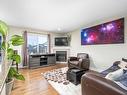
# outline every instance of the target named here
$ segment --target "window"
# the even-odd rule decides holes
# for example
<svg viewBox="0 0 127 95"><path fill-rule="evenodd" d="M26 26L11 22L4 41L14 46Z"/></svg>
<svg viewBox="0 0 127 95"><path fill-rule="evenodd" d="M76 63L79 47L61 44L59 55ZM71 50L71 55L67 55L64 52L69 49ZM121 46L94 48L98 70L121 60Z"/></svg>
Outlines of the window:
<svg viewBox="0 0 127 95"><path fill-rule="evenodd" d="M28 43L27 47L28 45L28 50L29 54L37 54L48 53L48 45L49 47L48 42L48 35L35 34L29 33L28 34L28 38L27 42L28 40L27 45Z"/></svg>

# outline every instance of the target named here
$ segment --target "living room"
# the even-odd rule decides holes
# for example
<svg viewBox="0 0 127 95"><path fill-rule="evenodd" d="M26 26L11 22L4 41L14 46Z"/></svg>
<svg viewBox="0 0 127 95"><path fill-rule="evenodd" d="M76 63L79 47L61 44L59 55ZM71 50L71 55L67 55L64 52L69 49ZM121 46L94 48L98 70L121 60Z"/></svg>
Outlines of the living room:
<svg viewBox="0 0 127 95"><path fill-rule="evenodd" d="M0 65L0 95L32 95L36 94L41 95L66 95L64 94L73 95L127 95L127 77L126 73L127 69L127 55L126 51L127 47L127 6L126 8L127 1L125 0L118 1L112 0L98 0L94 1L90 0L89 1L81 0L77 1L71 0L67 1L63 0L43 1L33 1L35 0L25 1L26 0L18 1L14 0L12 1L7 0L3 1L0 1L0 33L1 47L2 51L0 55L2 59ZM13 80L12 88L8 90L8 86L9 75L13 67L15 70L17 75L12 73L11 76ZM18 58L14 57L9 58L13 51L15 56L17 53ZM6 52L6 44L3 49L3 42L9 44ZM119 79L123 79L122 81L118 82Z"/></svg>

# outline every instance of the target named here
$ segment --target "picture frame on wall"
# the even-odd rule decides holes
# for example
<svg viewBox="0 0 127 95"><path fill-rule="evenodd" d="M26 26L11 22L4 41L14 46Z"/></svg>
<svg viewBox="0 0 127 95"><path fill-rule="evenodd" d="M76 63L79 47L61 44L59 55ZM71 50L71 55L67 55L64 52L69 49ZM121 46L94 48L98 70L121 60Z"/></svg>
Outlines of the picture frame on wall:
<svg viewBox="0 0 127 95"><path fill-rule="evenodd" d="M104 44L117 44L124 43L124 18L122 18L108 22L102 24L87 28L81 30L81 45L89 45Z"/></svg>

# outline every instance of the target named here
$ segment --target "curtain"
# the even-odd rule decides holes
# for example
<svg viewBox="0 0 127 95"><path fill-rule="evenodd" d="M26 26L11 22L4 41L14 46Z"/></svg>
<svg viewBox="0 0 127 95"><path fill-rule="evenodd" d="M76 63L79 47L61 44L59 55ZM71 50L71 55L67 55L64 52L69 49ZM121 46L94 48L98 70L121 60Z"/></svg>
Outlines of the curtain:
<svg viewBox="0 0 127 95"><path fill-rule="evenodd" d="M28 66L28 56L27 43L27 31L24 31L23 36L24 40L23 51L23 66Z"/></svg>
<svg viewBox="0 0 127 95"><path fill-rule="evenodd" d="M51 53L51 38L50 34L48 34L48 38L49 44L49 53Z"/></svg>

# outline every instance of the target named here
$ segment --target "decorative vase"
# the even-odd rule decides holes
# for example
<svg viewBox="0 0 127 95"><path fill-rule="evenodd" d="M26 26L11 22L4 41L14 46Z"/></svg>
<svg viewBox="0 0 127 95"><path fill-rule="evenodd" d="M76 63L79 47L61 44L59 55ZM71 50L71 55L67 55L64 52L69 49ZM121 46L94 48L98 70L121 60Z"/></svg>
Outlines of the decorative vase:
<svg viewBox="0 0 127 95"><path fill-rule="evenodd" d="M10 81L6 83L6 95L10 95L11 93L11 91L13 87L14 83L14 79L11 79Z"/></svg>

